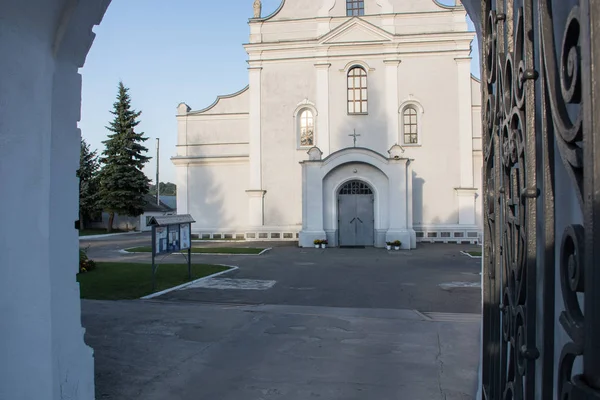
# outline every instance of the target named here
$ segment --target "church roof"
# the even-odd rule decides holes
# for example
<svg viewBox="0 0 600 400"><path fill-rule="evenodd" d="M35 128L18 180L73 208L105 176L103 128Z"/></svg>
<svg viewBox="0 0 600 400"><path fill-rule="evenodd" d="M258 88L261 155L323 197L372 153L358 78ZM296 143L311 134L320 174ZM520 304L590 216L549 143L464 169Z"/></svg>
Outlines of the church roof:
<svg viewBox="0 0 600 400"><path fill-rule="evenodd" d="M275 11L268 15L264 17L256 18L249 19L253 22L260 22L267 21L273 18L279 14L281 10L285 7L286 0L281 0L279 7ZM447 10L462 9L465 7L459 1L457 5L447 5L442 3L438 0L431 0L433 4L434 4L440 8Z"/></svg>
<svg viewBox="0 0 600 400"><path fill-rule="evenodd" d="M209 106L205 108L200 110L190 111L189 110L188 115L197 114L201 114L206 112L209 111L217 106L221 100L234 98L244 93L249 90L249 85L246 86L246 87L241 90L237 92L225 95L221 95L217 96L217 99Z"/></svg>

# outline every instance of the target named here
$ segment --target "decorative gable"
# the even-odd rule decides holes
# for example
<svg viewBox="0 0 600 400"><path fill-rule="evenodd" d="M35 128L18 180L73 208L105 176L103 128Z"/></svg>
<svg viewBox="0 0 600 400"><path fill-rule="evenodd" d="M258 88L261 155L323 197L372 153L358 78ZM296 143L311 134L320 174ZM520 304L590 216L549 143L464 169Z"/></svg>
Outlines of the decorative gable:
<svg viewBox="0 0 600 400"><path fill-rule="evenodd" d="M394 35L378 27L366 22L359 18L354 18L335 29L322 37L320 41L321 44L338 44L374 42L384 42L391 41Z"/></svg>

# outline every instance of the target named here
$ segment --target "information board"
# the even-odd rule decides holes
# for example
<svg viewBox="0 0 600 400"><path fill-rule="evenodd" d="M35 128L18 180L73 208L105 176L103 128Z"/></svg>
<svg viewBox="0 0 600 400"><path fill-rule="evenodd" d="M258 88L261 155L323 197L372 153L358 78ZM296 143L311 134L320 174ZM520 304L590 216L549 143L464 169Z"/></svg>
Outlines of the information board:
<svg viewBox="0 0 600 400"><path fill-rule="evenodd" d="M186 250L191 248L191 241L190 234L191 224L181 224L180 227L180 249L182 250Z"/></svg>

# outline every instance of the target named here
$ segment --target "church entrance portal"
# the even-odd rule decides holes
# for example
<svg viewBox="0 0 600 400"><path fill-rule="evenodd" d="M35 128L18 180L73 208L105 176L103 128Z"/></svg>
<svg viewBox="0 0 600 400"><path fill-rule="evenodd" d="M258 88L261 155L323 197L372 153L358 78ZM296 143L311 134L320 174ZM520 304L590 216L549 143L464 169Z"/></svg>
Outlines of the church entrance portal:
<svg viewBox="0 0 600 400"><path fill-rule="evenodd" d="M340 190L338 194L338 217L339 243L340 247L353 247L374 246L374 196L370 187L363 182L359 181L352 181L345 184Z"/></svg>

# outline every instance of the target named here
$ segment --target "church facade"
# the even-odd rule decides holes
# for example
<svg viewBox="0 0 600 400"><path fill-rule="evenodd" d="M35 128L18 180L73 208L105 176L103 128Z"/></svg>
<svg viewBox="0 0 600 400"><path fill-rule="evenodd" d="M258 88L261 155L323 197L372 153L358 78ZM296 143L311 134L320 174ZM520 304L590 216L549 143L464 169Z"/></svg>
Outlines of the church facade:
<svg viewBox="0 0 600 400"><path fill-rule="evenodd" d="M454 6L443 5L434 0L283 0L278 10L268 17L260 17L260 1L255 2L255 17L250 20L250 40L245 46L248 56L249 86L236 93L220 97L209 107L195 111L183 102L178 108L178 147L172 160L177 170L178 212L195 216L194 232L205 238L243 238L251 240L299 240L300 246L312 246L315 239L327 239L332 246L384 246L387 241L401 240L403 249L414 248L418 241L457 242L477 242L481 235L481 172L482 164L480 83L470 74L472 32L467 31L466 12L458 0Z"/></svg>

